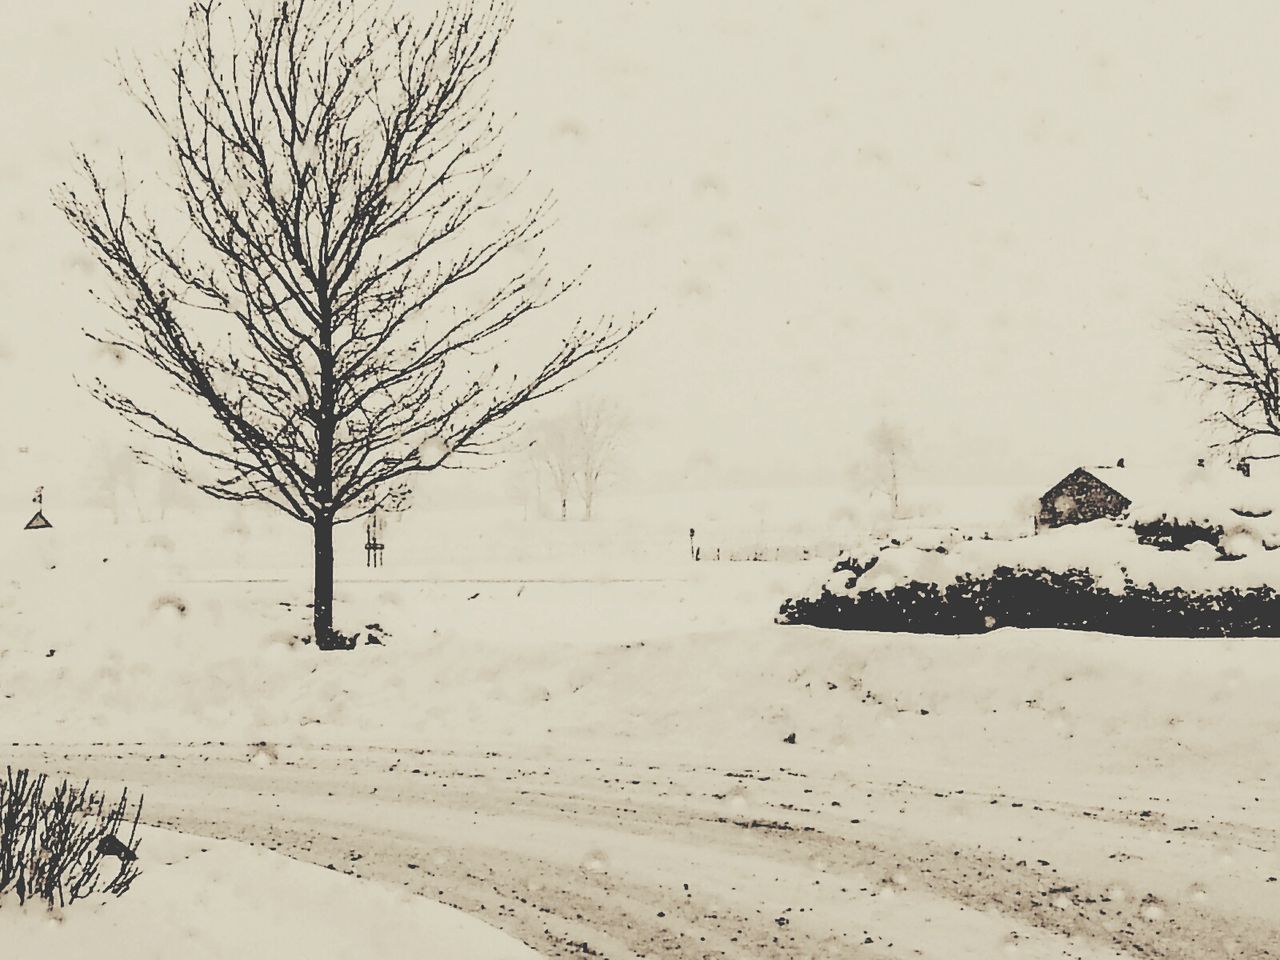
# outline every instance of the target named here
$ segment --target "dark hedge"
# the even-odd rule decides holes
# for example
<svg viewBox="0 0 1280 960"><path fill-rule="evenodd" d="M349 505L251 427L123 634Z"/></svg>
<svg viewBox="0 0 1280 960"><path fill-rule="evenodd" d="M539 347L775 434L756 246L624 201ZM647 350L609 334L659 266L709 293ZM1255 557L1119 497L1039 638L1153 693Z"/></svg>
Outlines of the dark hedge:
<svg viewBox="0 0 1280 960"><path fill-rule="evenodd" d="M1280 636L1280 599L1271 587L1198 592L1179 589L1165 590L1128 583L1122 595L1102 589L1088 570L1072 569L1061 571L1002 566L985 578L967 576L944 586L916 581L883 591L872 590L850 597L831 594L825 588L819 597L785 601L777 619L782 623L854 630L948 634L975 634L1003 627L1074 629L1135 636L1202 637ZM862 572L855 561L846 566L853 580Z"/></svg>

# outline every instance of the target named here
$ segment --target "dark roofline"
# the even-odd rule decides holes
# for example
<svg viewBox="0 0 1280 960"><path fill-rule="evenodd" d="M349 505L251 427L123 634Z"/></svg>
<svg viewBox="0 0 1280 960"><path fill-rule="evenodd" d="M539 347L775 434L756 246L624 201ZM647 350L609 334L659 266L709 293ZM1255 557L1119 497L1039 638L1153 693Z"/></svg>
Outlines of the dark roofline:
<svg viewBox="0 0 1280 960"><path fill-rule="evenodd" d="M1122 492L1096 475L1093 469L1104 469L1100 467L1094 468L1079 466L1049 487L1041 496L1041 498L1079 473L1088 477L1101 486L1110 491L1131 506L1133 502L1132 499Z"/></svg>

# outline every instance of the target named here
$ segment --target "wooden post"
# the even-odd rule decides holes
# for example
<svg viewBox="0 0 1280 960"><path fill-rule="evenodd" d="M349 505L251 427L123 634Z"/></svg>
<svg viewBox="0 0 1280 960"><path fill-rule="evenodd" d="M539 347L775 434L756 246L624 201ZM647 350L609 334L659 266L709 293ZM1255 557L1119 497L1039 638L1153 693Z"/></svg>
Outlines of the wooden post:
<svg viewBox="0 0 1280 960"><path fill-rule="evenodd" d="M382 567L382 552L385 546L378 540L378 523L376 505L366 526L366 566L372 568Z"/></svg>

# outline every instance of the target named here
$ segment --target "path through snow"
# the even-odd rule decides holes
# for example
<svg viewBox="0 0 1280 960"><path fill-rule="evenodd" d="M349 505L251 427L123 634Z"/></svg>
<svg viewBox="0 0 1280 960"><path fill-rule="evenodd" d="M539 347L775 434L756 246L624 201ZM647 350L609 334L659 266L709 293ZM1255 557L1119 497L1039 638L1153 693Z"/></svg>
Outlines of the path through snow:
<svg viewBox="0 0 1280 960"><path fill-rule="evenodd" d="M151 820L180 829L261 844L307 861L409 889L460 907L553 957L813 958L817 957L1052 958L1280 957L1280 884L1266 879L1280 861L1280 832L1275 825L1185 816L1167 804L1085 806L1048 797L994 794L938 782L866 782L830 770L730 768L697 763L641 764L604 756L501 755L493 752L324 747L259 749L232 745L137 745L78 748L14 747L14 761L145 789Z"/></svg>

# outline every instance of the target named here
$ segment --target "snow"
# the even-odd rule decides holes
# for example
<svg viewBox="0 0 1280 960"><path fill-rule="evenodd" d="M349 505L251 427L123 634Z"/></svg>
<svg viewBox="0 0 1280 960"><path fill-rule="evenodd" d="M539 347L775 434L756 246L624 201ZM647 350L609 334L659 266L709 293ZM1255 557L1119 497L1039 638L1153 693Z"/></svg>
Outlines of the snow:
<svg viewBox="0 0 1280 960"><path fill-rule="evenodd" d="M1237 560L1224 561L1210 544L1197 541L1184 550L1162 550L1139 542L1129 521L1102 520L1043 530L1038 534L1010 539L970 539L956 531L926 531L901 537L897 544L869 537L848 549L848 555L864 563L876 557L876 564L859 579L841 571L828 574L807 595L815 595L824 587L832 594L853 596L865 591L883 591L915 581L946 585L961 577L986 578L999 566L1045 569L1057 572L1073 569L1090 570L1105 589L1123 593L1126 579L1142 587L1150 583L1161 589L1181 588L1197 591L1211 591L1227 587L1252 588L1280 583L1280 553L1266 548L1280 542L1273 532L1273 518L1250 519L1237 517L1227 528L1221 546Z"/></svg>
<svg viewBox="0 0 1280 960"><path fill-rule="evenodd" d="M829 571L830 562L692 563L685 524L551 523L425 511L388 523L386 567L363 568L362 529L345 529L339 550L338 625L378 633L385 643L327 655L297 641L308 629L305 532L221 513L190 516L174 509L162 526L94 525L90 517L58 512L53 531L7 533L0 591L0 724L6 743L80 746L98 764L148 743L152 762L132 765L120 782L147 780L156 755L214 741L238 756L225 779L148 788L148 795L197 817L212 793L239 790L248 832L279 817L324 815L339 836L376 809L372 832L439 831L414 843L468 843L466 858L542 873L556 856L568 858L556 884L631 884L607 897L616 917L608 941L638 952L619 905L690 880L770 924L818 879L859 889L856 912L828 886L813 890L806 915L788 914L787 935L825 938L864 930L932 957L990 957L1016 943L1018 957L1061 956L1065 942L1046 919L1007 914L1007 898L975 910L937 893L923 873L830 862L842 849L816 846L861 841L903 864L940 844L972 856L1048 862L1083 890L1121 890L1144 919L1208 938L1227 923L1249 944L1280 936L1280 852L1274 839L1280 815L1272 758L1280 724L1280 642L1144 640L1062 631L1008 631L963 638L846 633L772 624L780 603ZM1008 542L951 538L949 554L918 550L924 539L884 553L877 575L944 577L1001 563L1124 564L1134 578L1276 582L1266 550L1232 563L1138 546L1125 528L1102 522ZM87 915L85 922L135 930L163 922L204 937L225 936L297 914L308 883L341 882L348 892L366 887L326 872L272 887L277 915L218 883L209 909L246 918L214 925L175 893L186 870L193 884L250 873L230 861L183 859L170 875L149 863L134 893ZM477 760L475 787L447 780L420 811L311 794L297 771L339 743L370 759L356 783L394 794L374 747ZM813 823L812 858L795 864L764 836L748 851L723 834L688 836L719 819ZM650 802L670 820L636 818L632 796L605 823L587 817L609 782L664 783L651 769L680 784ZM1115 956L1099 941L1071 926L1071 957ZM516 790L530 770L554 772L560 787ZM725 771L771 771L771 779L726 779ZM522 814L545 791L549 810ZM582 909L565 898L566 925ZM115 942L98 928L83 941ZM56 935L77 931L71 915Z"/></svg>
<svg viewBox="0 0 1280 960"><path fill-rule="evenodd" d="M1225 685L1248 683L1244 706L1264 710L1263 677L1273 670L1280 644L1120 640L1051 630L936 641L930 637L831 634L771 625L776 609L829 565L810 563L692 563L677 531L660 549L615 542L613 556L607 529L568 525L560 556L527 556L512 534L509 557L415 564L400 559L410 545L389 536L388 565L378 570L349 565L339 571L337 619L347 629L362 629L362 647L351 655L319 653L298 639L309 631L307 575L209 556L206 569L166 565L184 538L143 536L127 551L100 556L75 541L36 541L34 531L10 553L11 576L0 582L8 630L0 654L0 726L8 740L79 742L101 740L237 739L243 742L415 743L431 729L433 739L620 738L633 747L651 748L645 730L679 730L681 749L714 753L722 745L750 755L781 723L837 747L852 729L894 718L845 699L801 694L789 678L828 675L834 682L859 677L879 698L913 707L952 703L952 724L966 717L985 728L1000 722L989 709L1044 698L1048 686L1070 703L1079 723L1122 724L1168 747L1163 722L1151 717L1195 713L1213 736L1238 737L1248 709L1229 716L1218 715ZM1132 533L1104 523L1063 529L1017 541L964 541L943 555L910 544L883 553L868 579L941 578L1013 561L1097 566L1102 554L1128 567L1135 580L1160 573L1201 583L1265 581L1274 553L1217 563L1195 552L1161 552L1131 542ZM1003 732L1020 751L1036 727L1021 725ZM1228 750L1216 763L1249 759ZM365 634L375 632L384 645L364 645ZM534 525L540 538L561 525Z"/></svg>
<svg viewBox="0 0 1280 960"><path fill-rule="evenodd" d="M1130 518L1138 520L1149 520L1166 516L1186 522L1230 523L1238 516L1233 509L1257 514L1266 513L1276 506L1274 487L1265 477L1246 477L1236 470L1220 464L1206 466L1120 467L1085 468L1131 501Z"/></svg>
<svg viewBox="0 0 1280 960"><path fill-rule="evenodd" d="M40 906L18 907L15 899L0 900L0 939L6 955L45 958L93 957L97 960L144 960L165 958L271 960L283 957L331 958L428 956L520 960L538 955L478 920L434 902L244 845L149 828L143 833L139 852L144 872L123 897L92 898L53 913Z"/></svg>
<svg viewBox="0 0 1280 960"><path fill-rule="evenodd" d="M1221 462L1209 462L1205 467L1166 461L1113 466L1085 466L1081 467L1131 501L1128 519L1148 521L1166 516L1184 521L1228 525L1240 519L1237 509L1255 514L1267 513L1277 505L1275 467L1265 462L1254 463L1251 478ZM903 493L903 514L916 525L955 529L1007 539L1032 534L1041 496L1081 465L1064 463L1058 473L1039 475L1035 480L1013 483L996 473L981 483L906 484Z"/></svg>

